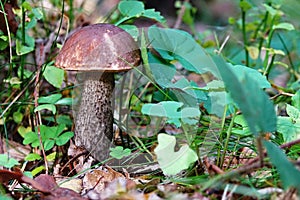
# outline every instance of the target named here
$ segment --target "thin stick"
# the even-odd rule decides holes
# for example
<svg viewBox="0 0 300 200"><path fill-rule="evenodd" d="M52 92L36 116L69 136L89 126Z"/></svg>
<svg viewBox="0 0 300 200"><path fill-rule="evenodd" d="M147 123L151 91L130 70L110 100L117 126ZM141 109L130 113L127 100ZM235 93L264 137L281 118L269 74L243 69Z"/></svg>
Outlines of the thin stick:
<svg viewBox="0 0 300 200"><path fill-rule="evenodd" d="M178 29L180 26L182 22L182 19L186 9L186 6L183 4L189 3L189 0L185 0L182 5L181 7L178 15L174 26L173 27L174 29Z"/></svg>

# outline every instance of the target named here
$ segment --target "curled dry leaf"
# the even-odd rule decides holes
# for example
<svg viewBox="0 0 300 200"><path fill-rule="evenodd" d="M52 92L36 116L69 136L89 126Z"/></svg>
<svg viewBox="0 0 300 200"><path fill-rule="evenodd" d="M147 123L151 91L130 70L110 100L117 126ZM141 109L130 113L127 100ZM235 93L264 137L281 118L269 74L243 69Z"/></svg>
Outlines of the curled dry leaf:
<svg viewBox="0 0 300 200"><path fill-rule="evenodd" d="M83 188L85 192L88 190L95 190L96 193L101 193L105 187L106 183L110 182L117 178L121 178L119 177L126 178L121 173L117 172L111 168L107 166L106 165L105 169L98 169L92 170L85 174L84 178L83 179Z"/></svg>

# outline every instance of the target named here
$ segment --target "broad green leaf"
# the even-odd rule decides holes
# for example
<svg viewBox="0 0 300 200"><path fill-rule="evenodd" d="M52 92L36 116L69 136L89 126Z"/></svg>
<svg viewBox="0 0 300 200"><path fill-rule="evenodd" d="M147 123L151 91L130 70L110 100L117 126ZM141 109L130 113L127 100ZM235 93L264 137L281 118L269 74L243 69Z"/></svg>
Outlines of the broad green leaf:
<svg viewBox="0 0 300 200"><path fill-rule="evenodd" d="M60 88L62 84L64 77L64 70L63 70L51 65L46 65L45 68L43 75L47 81L55 87L58 88Z"/></svg>
<svg viewBox="0 0 300 200"><path fill-rule="evenodd" d="M129 18L132 17L137 17L142 14L142 13L144 10L144 4L142 2L136 1L122 1L118 4L118 8L121 14Z"/></svg>
<svg viewBox="0 0 300 200"><path fill-rule="evenodd" d="M281 29L291 31L291 30L295 30L294 26L290 23L280 23L276 25L273 25L273 29Z"/></svg>
<svg viewBox="0 0 300 200"><path fill-rule="evenodd" d="M62 95L63 94L51 94L53 95L49 95L47 96L41 97L38 99L38 103L54 104L59 100L61 99Z"/></svg>
<svg viewBox="0 0 300 200"><path fill-rule="evenodd" d="M283 151L277 146L271 142L267 141L263 142L267 150L268 155L270 158L271 163L276 167L279 173L284 188L287 189L290 187L294 187L297 188L298 192L300 192L300 172L288 159Z"/></svg>
<svg viewBox="0 0 300 200"><path fill-rule="evenodd" d="M13 158L9 158L7 154L0 154L0 166L6 167L7 168L11 168L15 166L15 165L19 165L20 164L17 160Z"/></svg>
<svg viewBox="0 0 300 200"><path fill-rule="evenodd" d="M45 109L51 111L52 111L53 114L56 114L56 106L52 104L44 104L40 105L34 109L34 112L40 111Z"/></svg>
<svg viewBox="0 0 300 200"><path fill-rule="evenodd" d="M55 140L56 145L61 146L67 143L74 135L74 133L72 132L66 132L62 134Z"/></svg>
<svg viewBox="0 0 300 200"><path fill-rule="evenodd" d="M286 111L289 116L294 120L300 119L300 110L295 107L291 106L292 105L287 104Z"/></svg>
<svg viewBox="0 0 300 200"><path fill-rule="evenodd" d="M300 90L298 90L292 98L292 105L297 108L300 109Z"/></svg>
<svg viewBox="0 0 300 200"><path fill-rule="evenodd" d="M151 54L148 55L148 56L150 67L151 72L154 79L157 84L164 88L168 88L171 84L172 86L172 79L173 79L176 72L176 69L174 65L170 64L168 64L168 65L161 62L161 61Z"/></svg>
<svg viewBox="0 0 300 200"><path fill-rule="evenodd" d="M210 57L203 49L200 45L198 45L190 34L184 31L173 29L164 29L153 26L148 29L148 36L152 46L163 58L171 61L175 59L179 61L187 70L192 71L198 73L202 73L208 71L212 72L218 78L217 74L218 75Z"/></svg>
<svg viewBox="0 0 300 200"><path fill-rule="evenodd" d="M180 146L182 147L178 150L180 151L175 152L176 138L172 136L162 133L158 135L158 145L155 149L154 151L157 156L157 160L159 164L160 167L165 175L175 175L182 171L186 169L193 163L198 159L197 155L192 149L191 150L187 144Z"/></svg>
<svg viewBox="0 0 300 200"><path fill-rule="evenodd" d="M111 156L117 159L122 159L122 158L130 155L131 151L130 149L126 148L125 149L121 146L117 146L114 148L110 148L110 156Z"/></svg>
<svg viewBox="0 0 300 200"><path fill-rule="evenodd" d="M248 78L252 79L252 81L255 81L259 87L263 89L267 88L271 88L271 84L268 81L265 76L264 76L256 70L250 68L242 65L234 65L228 64L228 65L235 74L235 75L241 83L247 74Z"/></svg>
<svg viewBox="0 0 300 200"><path fill-rule="evenodd" d="M178 110L184 105L182 102L168 101L164 101L157 104L151 104L153 103L145 104L143 105L142 109L142 113L147 115L159 117L166 117L168 123L171 123L179 127L181 126L180 118L184 123L191 124L195 124L197 123L201 113L200 112L198 108L190 107L186 107L181 110Z"/></svg>
<svg viewBox="0 0 300 200"><path fill-rule="evenodd" d="M296 108L287 104L286 110L289 117L281 116L278 117L277 126L277 131L282 134L285 143L286 142L290 142L292 141L300 138L300 111Z"/></svg>
<svg viewBox="0 0 300 200"><path fill-rule="evenodd" d="M161 117L178 118L180 118L180 112L178 112L179 108L180 108L184 105L183 104L182 102L168 101L164 101L156 104L149 103L144 105L141 112L144 114Z"/></svg>
<svg viewBox="0 0 300 200"><path fill-rule="evenodd" d="M276 114L272 103L267 95L259 86L249 75L245 74L243 79L239 80L236 76L236 73L233 72L231 68L221 57L217 56L212 56L223 80L225 84L226 88L230 94L232 98L241 110L247 122L250 129L253 134L257 135L261 132L272 132L276 130Z"/></svg>
<svg viewBox="0 0 300 200"><path fill-rule="evenodd" d="M27 155L24 160L28 161L32 161L41 160L41 156L39 154L35 153L31 153Z"/></svg>

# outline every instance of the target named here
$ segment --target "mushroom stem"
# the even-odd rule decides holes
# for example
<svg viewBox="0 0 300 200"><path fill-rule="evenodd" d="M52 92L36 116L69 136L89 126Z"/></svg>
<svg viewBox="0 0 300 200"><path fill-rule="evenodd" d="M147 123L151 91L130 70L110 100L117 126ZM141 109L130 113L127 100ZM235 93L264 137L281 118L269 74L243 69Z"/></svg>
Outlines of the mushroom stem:
<svg viewBox="0 0 300 200"><path fill-rule="evenodd" d="M79 105L78 112L76 113L75 126L75 131L76 135L75 142L76 145L85 147L97 160L102 161L108 158L109 153L109 149L111 145L113 136L113 114L112 101L114 86L114 73L85 72L83 75L84 82L83 83L83 87L81 93L81 99Z"/></svg>

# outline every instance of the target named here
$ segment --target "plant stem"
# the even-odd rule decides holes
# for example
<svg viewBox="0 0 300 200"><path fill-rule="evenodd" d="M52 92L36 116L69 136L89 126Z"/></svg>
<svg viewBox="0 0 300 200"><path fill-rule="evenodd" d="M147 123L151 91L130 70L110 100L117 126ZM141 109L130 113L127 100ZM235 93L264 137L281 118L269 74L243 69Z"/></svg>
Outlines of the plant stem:
<svg viewBox="0 0 300 200"><path fill-rule="evenodd" d="M226 104L224 110L224 111L221 124L220 137L220 141L222 142L223 140L222 133L224 129L225 126L226 116L228 106ZM216 165L220 167L221 166L220 164L220 160L221 152L220 148L218 148L217 160Z"/></svg>
<svg viewBox="0 0 300 200"><path fill-rule="evenodd" d="M243 39L245 54L245 65L248 66L249 66L249 53L247 48L248 46L247 38L246 29L246 12L242 9L244 8L241 8L242 14L241 12L242 16L242 27ZM240 0L242 1L244 0Z"/></svg>
<svg viewBox="0 0 300 200"><path fill-rule="evenodd" d="M21 32L22 30L22 45L25 45L26 41L25 36L25 19L26 15L23 4L25 1L26 0L22 0L21 10L22 12L22 24L21 28L22 26ZM23 88L24 72L25 59L25 55L23 53L21 56L21 66L20 64L21 70L20 80L21 82L21 88Z"/></svg>
<svg viewBox="0 0 300 200"><path fill-rule="evenodd" d="M227 131L227 137L226 139L224 148L223 153L220 164L221 169L224 163L226 153L228 149L228 146L231 134L232 129L234 124L234 120L236 116L236 112L237 114L236 110L233 114L233 116L231 120L230 124Z"/></svg>

